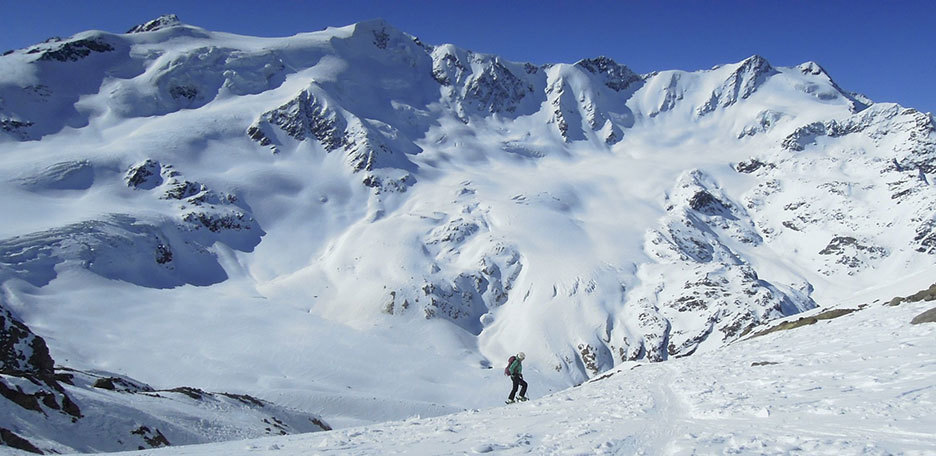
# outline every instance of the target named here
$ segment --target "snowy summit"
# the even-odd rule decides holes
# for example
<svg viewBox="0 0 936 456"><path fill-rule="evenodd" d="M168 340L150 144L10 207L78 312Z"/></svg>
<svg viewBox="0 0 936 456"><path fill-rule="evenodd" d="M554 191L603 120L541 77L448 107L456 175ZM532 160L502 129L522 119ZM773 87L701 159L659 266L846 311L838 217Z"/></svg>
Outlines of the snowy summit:
<svg viewBox="0 0 936 456"><path fill-rule="evenodd" d="M156 454L449 454L498 452L511 454L926 454L936 452L932 306L936 276L936 122L931 114L849 93L816 62L781 68L758 55L703 71L662 70L642 75L605 56L565 64L535 65L422 41L378 20L283 38L259 38L209 31L165 15L120 34L90 31L8 52L0 61L0 315L0 452L97 453L173 446ZM530 402L502 406L512 382L502 374L509 357L521 352Z"/></svg>

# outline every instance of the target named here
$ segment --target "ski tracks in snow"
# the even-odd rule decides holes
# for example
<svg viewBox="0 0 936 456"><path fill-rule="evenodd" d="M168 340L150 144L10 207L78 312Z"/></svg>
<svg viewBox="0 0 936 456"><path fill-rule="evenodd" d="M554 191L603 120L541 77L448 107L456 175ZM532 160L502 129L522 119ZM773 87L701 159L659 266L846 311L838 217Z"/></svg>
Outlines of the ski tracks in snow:
<svg viewBox="0 0 936 456"><path fill-rule="evenodd" d="M681 450L674 442L685 434L687 408L681 397L673 391L671 383L675 375L674 369L666 364L651 364L621 369L603 381L603 388L587 385L529 401L481 411L475 410L453 415L429 418L414 417L407 420L329 432L199 446L164 449L161 454L204 456L218 454L285 455L335 455L339 454L370 455L414 454L427 455L489 454L510 455L654 455L676 454Z"/></svg>
<svg viewBox="0 0 936 456"><path fill-rule="evenodd" d="M697 455L720 454L763 455L932 455L936 444L932 411L936 404L936 365L932 360L933 326L908 326L911 318L928 308L929 304L896 308L875 307L830 322L726 345L716 353L705 353L661 363L624 365L581 386L518 404L424 419L416 417L407 420L313 434L165 449L142 454L207 456L235 454L291 456L306 455L381 455L404 454L437 455L499 454L508 455Z"/></svg>

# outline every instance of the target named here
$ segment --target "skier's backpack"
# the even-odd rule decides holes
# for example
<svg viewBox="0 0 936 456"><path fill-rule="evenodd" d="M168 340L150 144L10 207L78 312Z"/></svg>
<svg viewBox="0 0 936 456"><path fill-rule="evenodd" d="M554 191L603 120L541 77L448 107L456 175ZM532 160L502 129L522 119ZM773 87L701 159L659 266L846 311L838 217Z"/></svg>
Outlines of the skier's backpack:
<svg viewBox="0 0 936 456"><path fill-rule="evenodd" d="M508 363L504 370L504 374L507 376L511 376L510 369L510 368L513 363L516 359L516 356L512 356L508 359Z"/></svg>

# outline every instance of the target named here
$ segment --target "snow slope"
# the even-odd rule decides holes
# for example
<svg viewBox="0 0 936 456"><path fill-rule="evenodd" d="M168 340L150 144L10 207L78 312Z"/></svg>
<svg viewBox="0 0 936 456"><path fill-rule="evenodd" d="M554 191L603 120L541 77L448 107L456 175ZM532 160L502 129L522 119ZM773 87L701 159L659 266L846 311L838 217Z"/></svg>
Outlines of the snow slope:
<svg viewBox="0 0 936 456"><path fill-rule="evenodd" d="M322 454L643 454L876 455L926 455L936 450L936 414L936 371L932 354L936 323L911 325L914 316L933 307L932 301L904 303L893 308L880 301L856 302L840 307L857 311L807 326L737 341L717 351L661 363L628 362L580 386L523 403L432 418L414 417L406 420L316 434L270 438L131 453L159 456L178 455L201 456L229 454L313 455Z"/></svg>
<svg viewBox="0 0 936 456"><path fill-rule="evenodd" d="M253 397L319 418L335 428L489 407L505 395L499 368L513 352L527 352L527 376L545 392L561 390L621 366L715 353L767 321L846 301L935 266L936 194L932 187L936 126L933 116L845 91L816 63L776 68L760 56L702 71L662 71L640 75L606 57L538 66L444 45L429 45L379 20L281 38L257 38L204 30L166 16L121 34L93 31L0 55L0 233L0 304L7 317L32 331L14 340L42 340L57 367L135 380L159 391L184 387ZM3 382L33 382L62 409L65 400L47 363L20 365L36 349L10 342ZM45 410L0 422L0 428L79 452L113 447L121 437L109 435L106 442L56 441L57 428L32 425L48 418ZM221 421L202 429L199 439L218 439Z"/></svg>

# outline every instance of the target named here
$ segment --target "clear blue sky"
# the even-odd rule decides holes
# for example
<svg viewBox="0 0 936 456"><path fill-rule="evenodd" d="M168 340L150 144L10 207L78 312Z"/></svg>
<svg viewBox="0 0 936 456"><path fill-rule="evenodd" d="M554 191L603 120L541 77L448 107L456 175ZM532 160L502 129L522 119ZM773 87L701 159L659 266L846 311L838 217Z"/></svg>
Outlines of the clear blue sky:
<svg viewBox="0 0 936 456"><path fill-rule="evenodd" d="M861 92L879 102L890 101L936 113L936 0L883 1L858 0L814 1L735 0L729 1L551 1L500 0L424 1L184 0L38 0L26 1L0 0L0 51L28 46L52 36L67 36L90 28L119 33L164 13L176 13L183 22L213 30L260 36L285 36L379 17L430 44L452 43L463 48L500 55L511 60L541 63L575 62L581 58L606 55L638 72L672 69L697 70L719 64L736 62L756 53L778 66L789 66L812 60L819 62L844 89Z"/></svg>

